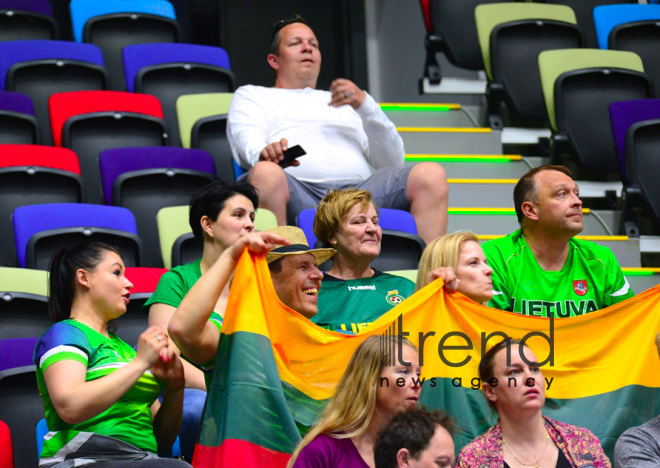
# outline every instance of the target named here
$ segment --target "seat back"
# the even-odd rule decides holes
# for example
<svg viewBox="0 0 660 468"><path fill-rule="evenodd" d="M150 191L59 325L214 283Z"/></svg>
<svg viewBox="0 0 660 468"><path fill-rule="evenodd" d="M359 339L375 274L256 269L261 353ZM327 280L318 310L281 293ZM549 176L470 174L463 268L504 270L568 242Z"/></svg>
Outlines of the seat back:
<svg viewBox="0 0 660 468"><path fill-rule="evenodd" d="M0 0L0 41L25 40L31 39L44 40L53 40L58 38L58 29L57 24L53 16L52 8L48 0Z"/></svg>
<svg viewBox="0 0 660 468"><path fill-rule="evenodd" d="M0 144L37 144L39 140L38 135L38 124L34 112L34 108L30 97L24 94L20 93L5 91L0 91Z"/></svg>
<svg viewBox="0 0 660 468"><path fill-rule="evenodd" d="M120 249L125 266L140 266L141 242L138 236L135 216L126 208L96 205L61 203L25 206L17 208L13 215L13 221L19 265L23 267L47 269L52 253L65 242L79 242L91 238L113 245Z"/></svg>
<svg viewBox="0 0 660 468"><path fill-rule="evenodd" d="M35 337L41 336L52 323L49 317L47 304L48 298L48 276L46 271L18 268L0 267L0 323L0 340Z"/></svg>
<svg viewBox="0 0 660 468"><path fill-rule="evenodd" d="M657 51L660 46L660 5L613 5L594 8L594 19L596 23L599 45L603 49L623 50L636 53L641 57L645 71L652 78L656 96L660 91L660 64L657 59Z"/></svg>
<svg viewBox="0 0 660 468"><path fill-rule="evenodd" d="M0 266L18 266L15 250L14 236L11 224L11 217L14 210L20 206L45 203L78 203L83 201L82 192L82 184L78 160L74 152L68 149L34 145L0 145Z"/></svg>
<svg viewBox="0 0 660 468"><path fill-rule="evenodd" d="M40 419L44 418L44 411L43 404L38 391L34 364L29 366L0 371L0 414L0 420L5 422L10 429L14 451L14 462L16 467L37 467L38 459L35 449L36 444L35 431L36 425Z"/></svg>
<svg viewBox="0 0 660 468"><path fill-rule="evenodd" d="M99 158L100 168L106 203L127 208L135 215L139 234L144 243L144 264L148 266L162 266L156 217L161 208L186 204L197 189L216 179L213 158L207 153L200 150L167 147L112 148L101 152Z"/></svg>
<svg viewBox="0 0 660 468"><path fill-rule="evenodd" d="M619 166L624 184L629 185L629 180L627 168L626 143L626 135L630 127L634 124L642 121L660 119L660 99L644 99L638 100L615 102L609 105L609 113Z"/></svg>
<svg viewBox="0 0 660 468"><path fill-rule="evenodd" d="M547 3L565 5L570 7L575 13L577 21L583 32L585 41L583 44L584 47L593 48L598 48L598 43L593 14L595 6L606 5L632 3L638 3L638 0L536 0L540 3Z"/></svg>
<svg viewBox="0 0 660 468"><path fill-rule="evenodd" d="M660 118L656 119L641 121L631 125L626 134L626 157L629 180L631 184L639 188L655 223L660 222L660 186L658 182L660 175Z"/></svg>
<svg viewBox="0 0 660 468"><path fill-rule="evenodd" d="M608 107L612 102L653 97L653 91L649 78L644 72L640 57L630 52L608 51L592 49L567 49L542 52L539 56L539 63L546 107L551 125L555 133L553 137L554 141L566 141L570 152L583 169L599 173L618 172L616 153L608 111Z"/></svg>
<svg viewBox="0 0 660 468"><path fill-rule="evenodd" d="M429 10L430 14L430 21L433 31L433 35L440 37L442 51L450 62L459 67L474 70L481 70L485 68L479 45L474 14L476 6L483 4L495 3L499 0L430 0Z"/></svg>
<svg viewBox="0 0 660 468"><path fill-rule="evenodd" d="M417 235L395 230L383 229L383 235L381 243L381 253L371 264L372 267L381 271L396 270L412 270L418 267L419 261L425 247L424 241Z"/></svg>
<svg viewBox="0 0 660 468"><path fill-rule="evenodd" d="M103 90L106 86L106 75L101 51L96 46L89 44L78 44L67 41L30 40L0 42L0 88L23 93L30 96L34 105L36 118L40 123L40 141L47 145L53 143L49 130L50 117L49 119L48 100L53 94L70 91L93 90Z"/></svg>
<svg viewBox="0 0 660 468"><path fill-rule="evenodd" d="M99 152L111 148L147 146L165 146L167 131L162 115L160 104L155 97L141 94L111 91L85 92L63 93L53 95L50 102L51 122L55 145L68 147L75 151L79 158L88 203L102 203L103 200L98 162Z"/></svg>
<svg viewBox="0 0 660 468"><path fill-rule="evenodd" d="M182 95L177 99L176 104L182 146L205 150L213 156L216 166L216 174L223 180L232 184L243 171L234 161L226 133L226 122L233 93L207 93L201 94Z"/></svg>
<svg viewBox="0 0 660 468"><path fill-rule="evenodd" d="M172 145L180 145L176 103L178 97L190 94L232 92L235 86L234 76L230 69L228 54L222 48L200 45L169 43L157 44L127 45L123 50L123 56L127 90L149 94L156 96L162 104L165 119L171 132Z"/></svg>
<svg viewBox="0 0 660 468"><path fill-rule="evenodd" d="M72 0L70 4L72 24L75 40L79 42L89 42L97 45L101 49L109 71L110 89L121 91L125 90L124 73L121 52L124 47L133 44L163 42L178 42L180 33L173 6L165 0L132 0L129 5L125 0L106 0L99 2L84 0Z"/></svg>
<svg viewBox="0 0 660 468"><path fill-rule="evenodd" d="M568 48L579 48L581 44L581 33L576 23L575 15L569 7L558 5L499 3L478 6L475 11L478 35L486 72L490 83L489 104L491 113L500 113L498 108L503 98L515 117L534 120L541 124L546 120L546 114L538 65L538 54L545 50Z"/></svg>
<svg viewBox="0 0 660 468"><path fill-rule="evenodd" d="M148 314L141 308L155 290L161 277L167 270L162 268L130 267L125 270L125 276L133 283L133 287L130 292L130 299L126 313L119 318L118 323L118 327L115 332L120 338L132 346L136 346L140 335L148 328Z"/></svg>

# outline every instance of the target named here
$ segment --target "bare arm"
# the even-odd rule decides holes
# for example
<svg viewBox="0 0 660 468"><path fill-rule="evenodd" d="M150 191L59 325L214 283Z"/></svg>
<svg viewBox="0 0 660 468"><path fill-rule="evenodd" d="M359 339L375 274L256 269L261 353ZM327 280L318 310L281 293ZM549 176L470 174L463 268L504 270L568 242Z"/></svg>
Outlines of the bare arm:
<svg viewBox="0 0 660 468"><path fill-rule="evenodd" d="M149 309L149 325L158 327L166 331L170 321L176 310L176 308L167 304L159 303L153 303ZM206 391L205 381L203 372L184 359L182 360L187 388L194 388ZM179 355L181 354L179 349L173 341L170 341L169 348Z"/></svg>
<svg viewBox="0 0 660 468"><path fill-rule="evenodd" d="M53 406L62 420L70 424L80 423L98 415L109 408L120 399L159 358L159 354L167 345L168 339L157 340L156 335L166 335L163 331L156 327L151 327L140 336L137 355L130 363L103 377L89 381L85 381L87 369L83 363L71 360L65 360L53 363L44 371L44 378Z"/></svg>
<svg viewBox="0 0 660 468"><path fill-rule="evenodd" d="M153 430L157 443L159 451L166 450L170 448L176 439L181 427L185 379L182 364L183 360L179 358L172 348L161 353L163 358L158 360L151 370L154 376L164 381L166 386L162 403L156 401L152 407L152 411L157 410L153 419Z"/></svg>
<svg viewBox="0 0 660 468"><path fill-rule="evenodd" d="M203 364L214 358L217 351L219 339L219 333L216 327L208 322L210 316L216 303L236 265L241 254L246 246L253 252L264 253L274 248L276 244L285 245L290 244L287 240L275 234L266 232L248 234L239 238L219 256L215 263L205 272L186 295L171 319L168 328L170 335L183 354L196 363Z"/></svg>

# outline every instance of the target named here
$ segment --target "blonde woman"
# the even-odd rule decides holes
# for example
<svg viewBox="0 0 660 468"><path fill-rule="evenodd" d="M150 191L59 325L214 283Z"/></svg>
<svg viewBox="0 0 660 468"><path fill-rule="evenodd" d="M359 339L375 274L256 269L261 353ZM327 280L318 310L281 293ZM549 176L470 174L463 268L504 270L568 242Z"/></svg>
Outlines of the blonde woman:
<svg viewBox="0 0 660 468"><path fill-rule="evenodd" d="M375 468L374 445L378 434L397 413L416 407L421 389L418 378L421 371L416 348L407 340L403 340L400 360L391 359L398 356L398 340L391 338L395 346L385 345L383 336L373 336L368 338L357 348L350 361L320 419L311 429L296 449L288 466L294 468ZM397 378L406 381L403 386L397 385ZM390 355L392 347L395 355Z"/></svg>
<svg viewBox="0 0 660 468"><path fill-rule="evenodd" d="M492 268L487 264L487 260L475 234L469 231L459 231L436 239L427 245L420 260L416 290L420 289L437 278L443 278L446 290L460 292L472 300L479 303L486 303L493 297L492 280Z"/></svg>

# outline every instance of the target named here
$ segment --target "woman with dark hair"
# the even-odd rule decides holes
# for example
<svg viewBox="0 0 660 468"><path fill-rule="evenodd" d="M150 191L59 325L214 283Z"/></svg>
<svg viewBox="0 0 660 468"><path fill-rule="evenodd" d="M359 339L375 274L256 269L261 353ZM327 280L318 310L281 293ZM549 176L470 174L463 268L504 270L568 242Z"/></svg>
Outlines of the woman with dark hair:
<svg viewBox="0 0 660 468"><path fill-rule="evenodd" d="M136 351L108 330L108 324L125 313L133 285L124 275L125 268L117 249L98 242L86 242L58 249L51 260L49 276L49 313L55 324L44 333L36 345L34 357L39 392L43 400L49 434L45 437L40 463L41 468L67 468L89 463L102 462L104 467L171 467L188 465L179 460L158 458L154 453L169 449L175 441L181 422L184 377L181 361L171 347L166 333L158 327L150 327L140 336ZM164 390L163 403L157 402L157 396Z"/></svg>
<svg viewBox="0 0 660 468"><path fill-rule="evenodd" d="M542 415L545 398L544 378L538 365L538 359L529 347L521 345L519 340L506 339L492 347L483 357L479 366L479 376L482 382L482 390L490 405L499 415L498 423L464 447L459 453L456 464L457 468L513 468L526 467L549 468L572 468L585 467L602 468L611 467L610 461L604 453L597 437L587 429L556 421ZM510 360L507 364L507 347L510 351Z"/></svg>
<svg viewBox="0 0 660 468"><path fill-rule="evenodd" d="M198 189L191 198L189 214L189 222L194 235L203 245L202 257L197 261L175 267L161 277L156 290L143 306L149 308L149 325L155 325L166 331L171 319L184 297L201 276L211 267L225 250L237 239L254 230L255 212L258 206L258 196L254 187L246 183L231 185L219 180ZM187 459L191 460L206 396L206 384L204 372L185 359L184 366L187 388L184 403L184 416L183 429L180 435L182 452ZM228 284L219 297L207 325L218 338L229 293ZM180 355L179 349L171 342L170 347Z"/></svg>
<svg viewBox="0 0 660 468"><path fill-rule="evenodd" d="M421 371L416 347L405 338L400 342L394 337L372 336L364 340L355 351L348 364L319 420L309 431L296 449L288 466L295 468L375 468L374 447L378 434L397 413L416 407L422 389L418 379ZM391 347L384 342L387 338L392 340ZM398 385L399 379L406 381L402 387ZM402 356L398 363L394 361L395 356ZM399 342L403 348L399 354Z"/></svg>

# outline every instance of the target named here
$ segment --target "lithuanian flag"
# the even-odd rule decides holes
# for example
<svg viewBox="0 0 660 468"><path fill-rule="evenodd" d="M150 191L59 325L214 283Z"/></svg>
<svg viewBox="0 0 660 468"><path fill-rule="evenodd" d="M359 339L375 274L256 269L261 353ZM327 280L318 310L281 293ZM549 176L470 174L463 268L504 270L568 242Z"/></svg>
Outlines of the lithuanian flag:
<svg viewBox="0 0 660 468"><path fill-rule="evenodd" d="M424 335L420 349L423 385L421 401L429 408L445 408L457 418L462 431L454 438L458 450L496 421L496 415L489 410L479 389L477 366L481 355L483 338L498 332L517 338L529 337L527 342L541 362L550 359L542 369L548 389L544 414L558 420L586 427L597 435L610 457L617 437L627 428L645 422L660 413L660 362L654 343L655 332L660 331L659 286L615 306L580 317L554 320L522 316L481 306L458 294L445 294L440 279L418 292L375 322L362 335L350 336L319 328L281 303L275 293L264 257L246 252L242 255L233 280L200 437L193 461L194 467L284 467L301 436L310 427L328 399L354 350L367 336L403 333L417 346ZM493 344L501 339L495 335L487 343Z"/></svg>

